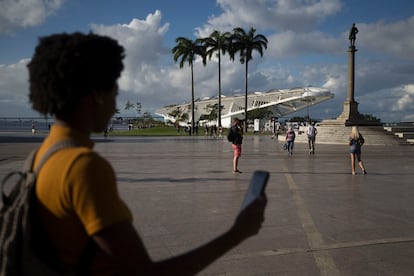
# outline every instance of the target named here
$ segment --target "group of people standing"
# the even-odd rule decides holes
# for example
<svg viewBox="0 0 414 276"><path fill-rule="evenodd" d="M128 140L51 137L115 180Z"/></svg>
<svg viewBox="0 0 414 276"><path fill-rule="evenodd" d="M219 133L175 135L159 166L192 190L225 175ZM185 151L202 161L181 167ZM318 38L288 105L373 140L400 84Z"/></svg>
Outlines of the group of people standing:
<svg viewBox="0 0 414 276"><path fill-rule="evenodd" d="M351 171L353 175L355 175L356 161L361 169L363 174L367 174L364 164L361 158L361 148L365 141L357 126L353 126L349 138L350 153L351 163ZM234 136L232 140L233 158L233 173L241 173L238 168L239 159L241 155L242 148L243 134L243 129L240 121L238 118L234 118L230 131ZM309 154L315 154L315 143L318 132L314 122L309 122L307 126L306 133L308 141ZM293 155L294 144L296 136L295 132L292 127L289 127L286 133L285 140L284 148L288 153L289 155Z"/></svg>

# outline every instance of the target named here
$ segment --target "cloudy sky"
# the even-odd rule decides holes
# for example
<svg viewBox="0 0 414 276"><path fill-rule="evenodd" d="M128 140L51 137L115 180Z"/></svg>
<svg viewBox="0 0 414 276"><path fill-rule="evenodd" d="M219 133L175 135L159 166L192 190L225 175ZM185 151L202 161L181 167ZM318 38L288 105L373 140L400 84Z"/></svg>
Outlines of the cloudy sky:
<svg viewBox="0 0 414 276"><path fill-rule="evenodd" d="M180 69L173 61L171 50L175 45L175 39L180 36L192 39L209 36L213 30L230 31L237 26L248 30L251 26L268 38L268 47L262 58L256 54L249 64L249 91L266 91L270 89L304 86L327 87L335 94L335 98L311 108L310 112L311 118L335 118L342 112L347 90L348 33L353 22L359 29L356 42L355 98L361 113L374 115L384 122L403 121L414 121L414 1L404 0L382 1L358 0L185 0L129 0L117 1L95 0L0 0L0 117L38 116L30 107L28 100L27 66L39 37L60 32L92 32L110 36L118 40L126 49L125 69L119 81L120 92L118 106L124 116L135 115L124 109L126 101L141 102L143 111L153 112L164 105L191 102L191 83L189 66ZM217 95L218 86L216 61L212 59L205 68L199 61L195 61L195 98ZM244 66L237 61L232 62L225 55L222 66L222 93L229 95L244 91Z"/></svg>

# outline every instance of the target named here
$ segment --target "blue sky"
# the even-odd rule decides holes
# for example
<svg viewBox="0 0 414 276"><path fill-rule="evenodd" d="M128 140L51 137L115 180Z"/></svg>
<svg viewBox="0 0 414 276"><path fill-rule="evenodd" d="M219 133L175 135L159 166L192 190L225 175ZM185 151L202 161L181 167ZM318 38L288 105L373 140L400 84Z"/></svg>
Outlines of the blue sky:
<svg viewBox="0 0 414 276"><path fill-rule="evenodd" d="M358 26L355 81L355 98L359 103L359 112L380 117L384 122L401 121L414 121L414 2L405 0L386 1L350 0L206 0L202 1L184 0L167 1L163 0L126 0L122 1L74 0L0 0L0 117L33 116L38 114L32 111L28 102L27 65L39 37L59 32L90 31L116 38L126 49L125 69L119 81L120 93L118 99L118 107L125 116L134 115L124 109L126 101L141 102L143 111L153 112L163 105L187 102L191 100L190 72L188 67L180 68L173 62L171 51L177 37L183 36L191 39L208 36L213 30L230 31L236 26L248 29L251 25L257 29L257 34L264 34L270 41L262 59L257 55L249 65L249 91L265 91L276 88L287 88L310 85L329 88L335 95L334 99L311 108L310 115L314 118L336 118L342 111L347 89L348 31L354 21ZM199 61L195 61L195 93L198 98L217 95L217 68L215 60L210 60L205 68ZM222 66L222 92L229 95L243 91L244 66L224 58Z"/></svg>

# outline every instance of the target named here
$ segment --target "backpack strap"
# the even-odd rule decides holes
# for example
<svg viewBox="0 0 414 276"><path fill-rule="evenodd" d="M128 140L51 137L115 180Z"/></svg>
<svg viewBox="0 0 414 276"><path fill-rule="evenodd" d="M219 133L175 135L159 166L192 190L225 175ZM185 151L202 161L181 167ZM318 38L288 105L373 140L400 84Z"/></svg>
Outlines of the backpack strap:
<svg viewBox="0 0 414 276"><path fill-rule="evenodd" d="M72 140L68 139L69 140L64 140L57 143L50 147L42 157L39 162L37 166L33 171L36 175L37 175L42 167L46 162L49 158L51 156L55 153L61 149L79 146L79 144ZM28 159L24 166L24 169L28 168L33 169L34 161L34 157L32 160ZM37 153L37 149L36 151L35 155Z"/></svg>
<svg viewBox="0 0 414 276"><path fill-rule="evenodd" d="M97 246L93 239L89 238L85 247L83 250L78 262L73 269L74 275L89 275L91 267L91 263L93 258L97 252ZM51 156L58 151L64 148L67 148L79 146L79 144L72 140L68 139L59 142L50 147L42 157L33 172L37 176L40 171L42 167ZM46 255L46 259L42 260L50 263L49 264L53 266L56 271L64 273L71 272L62 267L61 267L58 261L55 256ZM34 164L35 156L37 152L37 149L31 152L30 155L31 158L27 158L24 167L24 172L32 170ZM49 245L49 240L42 240Z"/></svg>
<svg viewBox="0 0 414 276"><path fill-rule="evenodd" d="M19 190L19 187L13 187L10 193L6 194L5 189L6 184L9 178L13 177L15 175L19 175L21 176L26 175L26 177L36 177L39 172L41 168L51 155L52 155L59 150L65 148L79 146L76 142L72 140L64 140L55 144L50 148L47 151L43 156L35 170L33 170L34 161L38 151L38 148L31 151L26 158L24 162L23 169L20 171L13 171L9 173L2 179L1 184L1 199L3 205L8 205L15 197ZM30 183L30 181L26 181L26 183Z"/></svg>
<svg viewBox="0 0 414 276"><path fill-rule="evenodd" d="M31 170L31 164L33 164L36 155L37 149L33 150L32 150L26 158L24 163L23 170L9 172L2 180L1 183L1 198L2 202L0 202L4 205L9 205L17 195L19 191L19 185L12 186L10 191L7 194L5 191L5 186L9 179L17 175L21 177L26 174Z"/></svg>

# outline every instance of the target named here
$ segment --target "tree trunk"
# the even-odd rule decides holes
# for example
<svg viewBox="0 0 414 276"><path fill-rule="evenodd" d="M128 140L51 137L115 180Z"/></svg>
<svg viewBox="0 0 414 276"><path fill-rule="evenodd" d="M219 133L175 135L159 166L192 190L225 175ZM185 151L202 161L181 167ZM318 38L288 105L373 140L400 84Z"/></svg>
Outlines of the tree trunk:
<svg viewBox="0 0 414 276"><path fill-rule="evenodd" d="M218 63L218 75L219 73L218 80L219 84L218 99L218 127L220 128L222 126L221 121L221 59L220 50L219 48Z"/></svg>
<svg viewBox="0 0 414 276"><path fill-rule="evenodd" d="M194 89L194 83L193 68L193 64L191 64L191 73L192 91L192 96L191 113L191 130L190 134L193 135L194 131L194 129L195 123L194 125L195 110Z"/></svg>
<svg viewBox="0 0 414 276"><path fill-rule="evenodd" d="M244 116L244 131L246 134L248 125L247 120L247 112L248 106L247 108L248 96L248 61L246 57L245 66L245 99Z"/></svg>

